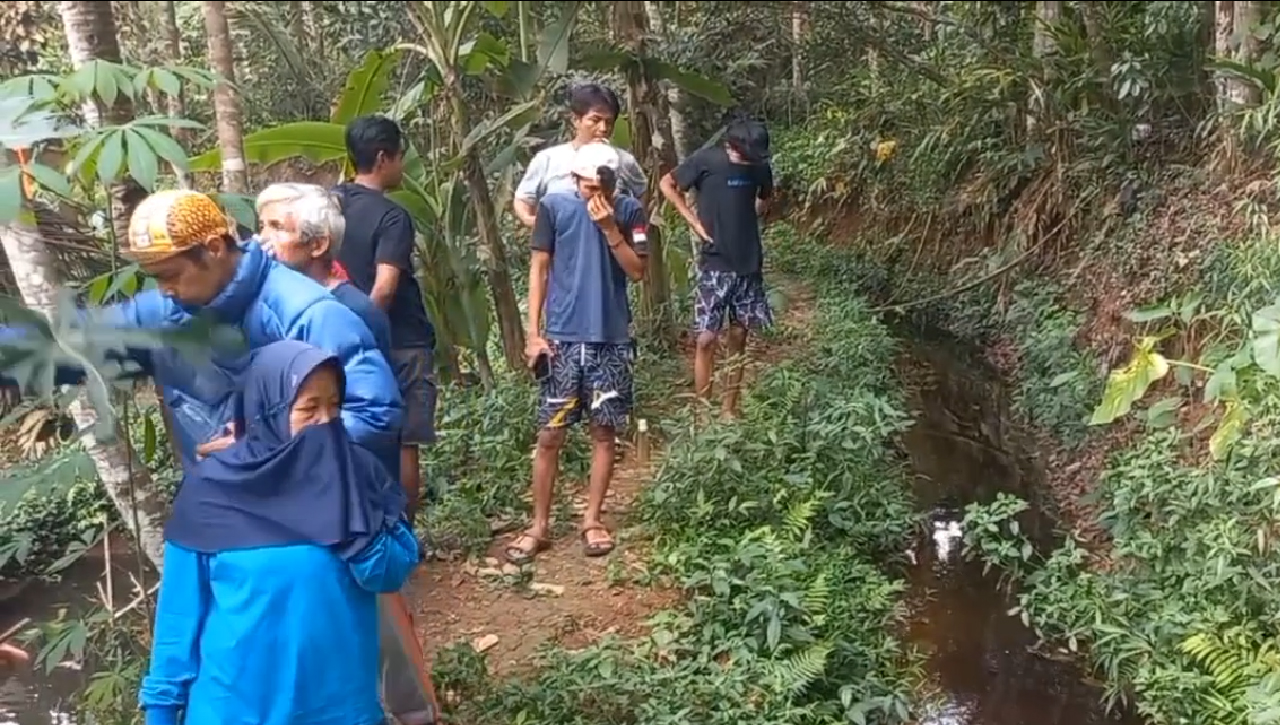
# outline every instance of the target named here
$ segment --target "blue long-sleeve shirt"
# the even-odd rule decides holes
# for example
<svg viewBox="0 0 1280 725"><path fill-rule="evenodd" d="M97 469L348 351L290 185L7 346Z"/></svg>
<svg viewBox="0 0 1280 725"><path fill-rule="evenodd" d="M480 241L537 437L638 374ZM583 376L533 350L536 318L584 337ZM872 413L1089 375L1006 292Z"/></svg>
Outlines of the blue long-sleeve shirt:
<svg viewBox="0 0 1280 725"><path fill-rule="evenodd" d="M180 328L191 323L197 313L211 315L216 321L238 327L250 351L283 339L297 339L336 354L344 367L346 384L341 416L354 441L377 456L394 476L399 469L399 436L401 420L401 399L395 377L375 335L353 311L317 283L270 258L257 243L244 243L235 275L218 296L198 310L187 308L155 289L144 290L130 300L101 309L99 322L121 327L151 329ZM184 468L195 463L194 447L219 434L232 415L232 395L248 360L243 350L213 351L209 361L197 362L182 357L173 349L124 349L115 353L141 366L141 374L151 374L165 389L165 404L171 409ZM56 383L73 385L83 379L84 371L69 365L56 370ZM27 334L22 327L0 328L0 345Z"/></svg>
<svg viewBox="0 0 1280 725"><path fill-rule="evenodd" d="M400 590L419 561L419 548L411 530L401 522L374 539L363 552L345 562L328 548L306 545L237 550L207 556L167 543L157 609L150 669L142 684L140 699L147 725L350 725L376 725L385 719L379 699L379 642L377 594Z"/></svg>

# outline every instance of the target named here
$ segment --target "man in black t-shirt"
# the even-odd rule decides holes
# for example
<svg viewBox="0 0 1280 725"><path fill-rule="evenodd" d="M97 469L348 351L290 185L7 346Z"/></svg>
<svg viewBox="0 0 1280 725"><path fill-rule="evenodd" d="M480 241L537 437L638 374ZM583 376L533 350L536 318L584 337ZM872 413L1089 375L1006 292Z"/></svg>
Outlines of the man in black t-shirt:
<svg viewBox="0 0 1280 725"><path fill-rule="evenodd" d="M694 372L695 392L703 400L710 398L715 350L727 316L726 348L731 359L744 353L748 330L759 330L773 323L762 275L763 253L759 223L773 192L773 178L769 160L769 140L767 130L759 121L741 120L729 124L723 145L698 150L662 179L659 188L686 220L701 243L696 291L694 331L697 335ZM722 416L736 418L743 366L738 362L730 369L723 385ZM686 203L685 192L697 191L697 214Z"/></svg>
<svg viewBox="0 0 1280 725"><path fill-rule="evenodd" d="M390 319L391 354L390 365L396 376L404 404L400 474L408 499L411 518L420 504L421 486L418 447L435 441L434 419L437 393L434 370L435 330L429 321L414 267L415 233L411 216L385 194L402 183L404 146L400 129L394 121L380 116L365 116L353 120L346 128L346 148L356 170L354 181L336 186L345 220L345 240L338 252L338 259L354 286L366 294Z"/></svg>

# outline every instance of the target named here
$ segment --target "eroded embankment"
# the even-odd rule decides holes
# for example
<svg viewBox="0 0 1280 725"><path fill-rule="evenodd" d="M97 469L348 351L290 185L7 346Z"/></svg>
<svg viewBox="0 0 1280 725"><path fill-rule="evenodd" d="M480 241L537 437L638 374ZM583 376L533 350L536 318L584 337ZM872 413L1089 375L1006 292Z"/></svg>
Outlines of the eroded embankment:
<svg viewBox="0 0 1280 725"><path fill-rule="evenodd" d="M989 503L1011 494L1036 502L1043 499L1035 458L1013 421L1006 389L977 355L955 356L942 339L914 345L909 330L901 330L895 345L900 371L891 384L908 388L916 419L900 439L917 477L911 492L926 528L912 552L914 563L909 569L909 639L927 654L928 680L934 690L915 693L925 723L967 725L1009 725L1041 721L1050 714L1067 722L1110 722L1099 688L1085 684L1082 669L1068 656L1038 644L1036 635L1019 619L1008 615L1015 602L999 590L997 574L984 575L981 562L966 562L959 553L963 526L982 523L963 520L967 503ZM819 240L775 231L774 262L791 276L818 287L817 298L863 295L869 270L857 255L823 246ZM1048 502L1019 512L1020 529L1050 548L1054 537ZM867 363L847 351L858 347L852 339L844 350L827 349L848 367Z"/></svg>
<svg viewBox="0 0 1280 725"><path fill-rule="evenodd" d="M867 233L837 241L851 287L908 316L913 325L938 327L978 347L1007 382L1010 413L1030 439L1045 485L1030 506L1053 514L1065 536L1050 549L1027 549L1027 531L1014 527L1022 496L992 501L978 512L987 527L967 530L985 561L1001 568L1018 583L1017 603L1034 627L1057 646L1084 653L1111 698L1127 698L1141 714L1156 722L1244 722L1269 717L1280 700L1274 581L1280 576L1275 466L1280 459L1280 366L1275 348L1280 257L1266 208L1240 213L1246 205L1219 203L1223 188L1207 195L1185 179L1172 181L1129 218L1099 217L1080 222L1077 234L1049 240L1011 238L975 245L970 257L951 265L930 264L929 254L949 241ZM1151 387L1134 379L1166 368L1168 372ZM1029 245L1043 253L1011 265ZM1103 391L1109 376L1131 387Z"/></svg>

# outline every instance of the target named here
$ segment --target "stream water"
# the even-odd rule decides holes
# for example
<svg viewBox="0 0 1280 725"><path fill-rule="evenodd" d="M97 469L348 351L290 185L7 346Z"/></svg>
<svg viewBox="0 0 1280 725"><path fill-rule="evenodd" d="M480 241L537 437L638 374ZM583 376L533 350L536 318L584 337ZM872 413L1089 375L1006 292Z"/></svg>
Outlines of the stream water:
<svg viewBox="0 0 1280 725"><path fill-rule="evenodd" d="M1052 537L1052 522L1044 512L1044 498L1033 482L1038 478L1033 462L1021 452L1031 450L1008 423L1007 396L998 379L958 349L945 342L915 343L900 366L913 397L918 419L903 441L916 474L916 497L930 512L928 531L916 549L910 576L912 615L908 636L928 654L928 669L939 694L918 725L1097 725L1103 723L1141 724L1143 720L1130 714L1109 714L1101 704L1101 689L1087 682L1082 668L1068 657L1047 657L1032 650L1038 638L1015 617L1007 614L1014 602L999 586L998 574L983 575L981 563L965 561L961 553L963 508L968 502L988 502L1001 491L1025 498L1033 507L1026 523L1034 540L1048 542Z"/></svg>
<svg viewBox="0 0 1280 725"><path fill-rule="evenodd" d="M918 420L903 440L916 474L915 495L930 512L930 526L914 552L909 601L912 613L907 635L928 654L928 667L937 695L917 725L1141 725L1135 715L1107 713L1102 706L1100 689L1086 681L1082 669L1068 658L1049 658L1035 652L1036 636L1008 613L1013 601L999 588L996 575L984 575L980 564L962 559L961 522L965 503L991 500L998 491L1021 495L1033 505L1028 523L1034 539L1049 541L1053 525L1046 515L1032 460L1022 453L1031 450L1007 423L1006 395L998 378L948 342L915 343L900 366L913 398ZM17 674L0 683L0 725L71 725L67 704L84 685L82 673L60 669L46 676L43 672ZM0 632L23 617L46 618L62 606L85 607L96 595L95 582L102 577L103 557L99 549L77 563L57 586L33 587L15 599L0 604ZM128 582L129 556L115 556L119 582ZM127 595L118 585L117 600L124 601Z"/></svg>
<svg viewBox="0 0 1280 725"><path fill-rule="evenodd" d="M71 667L61 666L48 673L41 669L24 669L8 674L0 672L0 725L72 725L75 700L86 684L85 674ZM95 607L99 598L98 584L103 578L105 559L102 545L88 552L64 572L60 582L48 584L33 584L14 597L0 603L0 631L6 631L27 616L36 622L54 617L61 608L71 613L88 611ZM115 601L122 604L130 600L130 574L136 561L122 536L112 538L112 562Z"/></svg>

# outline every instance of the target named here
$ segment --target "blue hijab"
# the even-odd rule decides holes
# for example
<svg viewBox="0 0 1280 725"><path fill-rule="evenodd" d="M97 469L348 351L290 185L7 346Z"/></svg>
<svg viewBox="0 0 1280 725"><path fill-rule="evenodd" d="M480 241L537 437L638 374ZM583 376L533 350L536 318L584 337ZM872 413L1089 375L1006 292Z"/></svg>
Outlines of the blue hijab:
<svg viewBox="0 0 1280 725"><path fill-rule="evenodd" d="M333 546L344 559L359 552L381 531L399 519L406 505L403 491L373 456L351 441L340 419L305 428L294 437L289 434L289 413L303 380L322 365L331 365L345 385L336 357L302 342L289 340L271 344L255 351L239 397L237 420L241 432L235 444L200 461L187 473L177 495L165 533L167 540L186 549L210 554L231 550L307 544Z"/></svg>

